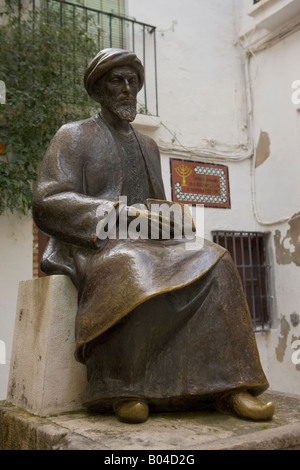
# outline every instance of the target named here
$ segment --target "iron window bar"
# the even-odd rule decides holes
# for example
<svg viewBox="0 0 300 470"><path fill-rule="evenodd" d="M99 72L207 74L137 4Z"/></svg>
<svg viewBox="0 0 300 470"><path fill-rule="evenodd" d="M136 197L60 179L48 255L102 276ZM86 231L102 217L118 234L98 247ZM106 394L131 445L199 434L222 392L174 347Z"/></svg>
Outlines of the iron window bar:
<svg viewBox="0 0 300 470"><path fill-rule="evenodd" d="M143 95L143 102L137 112L158 116L158 90L157 63L156 26L138 21L135 19L78 4L67 0L41 0L38 2L35 0L31 0L31 7L34 14L37 9L43 6L48 11L51 5L57 4L59 8L60 27L63 27L64 21L64 7L73 9L73 17L75 22L76 12L83 12L85 20L85 31L90 33L92 27L90 23L91 18L97 19L97 31L95 35L95 43L98 50L108 47L119 47L122 49L130 49L138 55L142 62L145 69L145 77ZM100 24L106 21L108 24L108 40L104 40L101 36L103 29ZM117 20L120 33L117 39L118 44L116 45L114 29L113 25ZM19 0L19 17L21 16L22 6L22 0ZM127 26L127 37L124 31Z"/></svg>
<svg viewBox="0 0 300 470"><path fill-rule="evenodd" d="M213 238L214 242L222 246L228 250L231 255L241 277L243 288L251 315L254 331L264 331L271 328L270 302L269 283L269 274L270 266L267 261L266 239L267 234L262 232L232 231L213 231Z"/></svg>

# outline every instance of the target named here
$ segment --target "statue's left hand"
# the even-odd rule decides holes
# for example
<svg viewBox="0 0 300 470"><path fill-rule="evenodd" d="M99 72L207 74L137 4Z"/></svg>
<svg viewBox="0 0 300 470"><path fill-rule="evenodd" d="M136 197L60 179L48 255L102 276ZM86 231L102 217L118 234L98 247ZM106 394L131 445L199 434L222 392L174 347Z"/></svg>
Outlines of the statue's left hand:
<svg viewBox="0 0 300 470"><path fill-rule="evenodd" d="M126 208L128 219L128 226L130 231L130 223L134 220L138 219L139 223L139 227L142 231L142 229L147 227L148 238L157 239L170 239L174 238L174 218L171 213L170 217L149 210L145 208L142 205L138 207L136 206L131 206Z"/></svg>

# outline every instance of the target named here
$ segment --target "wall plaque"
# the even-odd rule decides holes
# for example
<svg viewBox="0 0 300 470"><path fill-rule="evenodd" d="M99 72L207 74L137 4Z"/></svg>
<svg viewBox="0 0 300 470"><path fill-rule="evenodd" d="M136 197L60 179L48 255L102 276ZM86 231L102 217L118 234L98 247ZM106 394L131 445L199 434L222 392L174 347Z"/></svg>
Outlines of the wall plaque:
<svg viewBox="0 0 300 470"><path fill-rule="evenodd" d="M230 208L229 177L227 166L216 164L211 164L175 159L170 159L171 173L172 200L175 202L191 204L201 204L207 207Z"/></svg>

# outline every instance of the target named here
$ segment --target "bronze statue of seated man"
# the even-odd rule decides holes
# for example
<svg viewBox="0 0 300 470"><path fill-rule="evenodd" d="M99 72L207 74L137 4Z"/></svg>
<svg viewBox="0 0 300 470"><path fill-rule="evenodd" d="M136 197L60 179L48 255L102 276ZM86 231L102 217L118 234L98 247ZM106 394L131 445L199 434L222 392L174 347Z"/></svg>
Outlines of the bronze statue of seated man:
<svg viewBox="0 0 300 470"><path fill-rule="evenodd" d="M144 68L133 52L117 49L107 49L99 52L86 69L84 80L87 93L102 106L99 114L85 120L64 125L53 138L41 165L34 195L33 215L37 226L51 237L40 265L46 274L68 274L78 290L78 309L75 328L76 342L75 358L87 366L88 387L84 405L92 411L101 412L113 411L121 421L138 423L146 420L150 411L187 411L210 407L247 419L266 420L273 418L274 406L257 398L269 385L261 366L249 312L238 273L228 252L216 244L198 237L178 239L174 237L174 224L170 217L170 238L159 237L120 237L120 218L124 211L119 199L126 197L127 229L138 217L161 226L162 218L154 216L147 200L166 201L161 171L159 150L154 141L136 130L130 124L136 116L136 98L144 83ZM99 236L99 227L105 227L108 215L115 213L115 236ZM140 210L132 213L128 208L140 204Z"/></svg>

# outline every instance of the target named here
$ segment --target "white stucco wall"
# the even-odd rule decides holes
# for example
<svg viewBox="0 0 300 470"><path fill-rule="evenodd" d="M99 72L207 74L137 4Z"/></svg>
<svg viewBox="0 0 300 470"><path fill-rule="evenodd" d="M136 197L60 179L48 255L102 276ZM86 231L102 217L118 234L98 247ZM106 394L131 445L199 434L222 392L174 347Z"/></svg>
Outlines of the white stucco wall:
<svg viewBox="0 0 300 470"><path fill-rule="evenodd" d="M247 144L247 134L245 127L246 111L244 97L243 71L236 39L234 24L234 2L230 0L215 0L211 3L204 0L189 0L185 2L181 0L164 1L156 0L147 3L139 0L128 0L128 12L130 16L157 26L157 48L159 108L159 114L162 124L156 139L171 143L174 133L184 147L211 148L207 140L214 140L216 149L221 151L227 145L232 146L231 151L237 153L241 150L237 145ZM163 127L167 126L170 132Z"/></svg>
<svg viewBox="0 0 300 470"><path fill-rule="evenodd" d="M300 192L299 177L300 172L299 143L299 113L296 106L291 99L293 90L291 86L295 80L300 78L300 63L297 59L299 52L300 30L275 45L255 54L250 63L250 72L253 94L254 141L258 142L261 131L267 132L270 139L270 157L256 169L256 187L257 209L263 221L276 221L290 217L299 211Z"/></svg>
<svg viewBox="0 0 300 470"><path fill-rule="evenodd" d="M253 53L249 62L249 76L251 80L254 142L256 147L262 130L269 137L269 157L254 170L256 217L264 230L270 230L272 235L274 261L272 267L274 283L273 290L277 308L277 313L274 324L275 328L271 334L259 339L263 360L269 373L271 383L273 388L300 394L300 365L292 363L293 343L300 338L300 325L293 325L290 316L294 313L300 315L300 295L299 291L300 281L300 225L299 220L300 212L300 150L299 107L291 101L293 90L291 86L294 81L300 78L300 64L296 58L299 50L300 38L300 31L291 28L287 36L280 40L275 36L272 43L266 43L266 47Z"/></svg>
<svg viewBox="0 0 300 470"><path fill-rule="evenodd" d="M32 221L30 217L20 216L16 214L8 214L0 216L0 317L0 340L4 342L5 346L5 364L0 364L0 400L6 398L7 386L9 372L11 353L13 335L16 311L17 297L19 281L32 278L32 248L33 244L32 231Z"/></svg>

